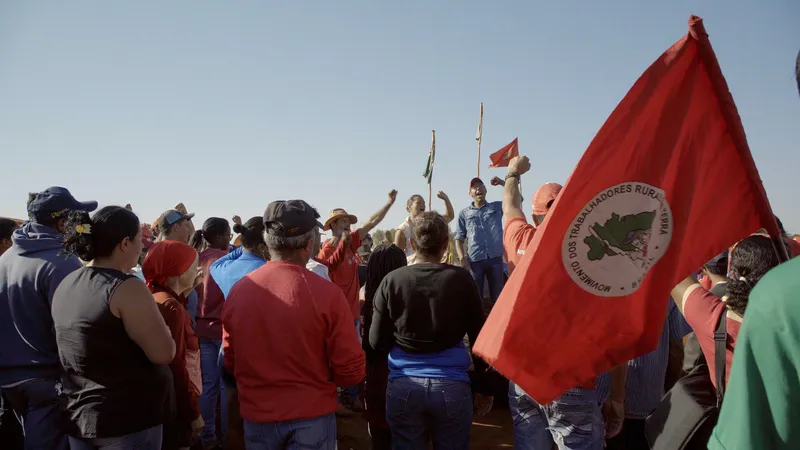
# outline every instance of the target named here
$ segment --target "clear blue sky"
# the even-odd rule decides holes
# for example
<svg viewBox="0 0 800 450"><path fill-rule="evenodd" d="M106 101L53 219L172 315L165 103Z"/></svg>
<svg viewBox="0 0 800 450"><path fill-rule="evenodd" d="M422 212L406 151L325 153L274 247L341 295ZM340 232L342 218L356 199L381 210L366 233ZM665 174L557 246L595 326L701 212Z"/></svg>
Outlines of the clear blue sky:
<svg viewBox="0 0 800 450"><path fill-rule="evenodd" d="M487 169L489 153L519 136L521 151L531 157L534 169L524 180L526 210L534 189L544 182L565 180L596 132L642 71L686 31L689 14L702 16L744 122L752 151L774 208L789 230L799 232L800 106L792 64L800 46L800 3L795 0L745 1L441 1L365 1L111 2L21 0L0 2L0 145L2 161L0 215L24 217L26 194L55 184L70 188L80 199L97 199L101 205L131 203L145 221L182 200L202 220L208 216L257 215L274 199L303 198L323 211L342 206L363 219L382 205L391 187L400 190L399 201L381 227L394 227L405 217L404 200L413 193L428 194L423 174L432 128L437 130L437 159L433 189L447 191L458 210L469 204L467 182L475 173L475 138L479 102L485 102L483 177L504 174L504 169ZM489 188L489 199L501 199L500 188Z"/></svg>

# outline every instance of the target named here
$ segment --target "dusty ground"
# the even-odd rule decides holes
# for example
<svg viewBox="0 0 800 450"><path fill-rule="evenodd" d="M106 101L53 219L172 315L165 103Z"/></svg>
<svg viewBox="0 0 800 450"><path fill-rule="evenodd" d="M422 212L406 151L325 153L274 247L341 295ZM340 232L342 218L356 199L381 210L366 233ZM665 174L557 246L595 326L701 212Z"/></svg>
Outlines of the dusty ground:
<svg viewBox="0 0 800 450"><path fill-rule="evenodd" d="M507 448L513 448L512 422L508 408L495 408L487 417L475 417L473 422L470 448L476 450L483 450ZM339 450L369 450L369 440L366 422L359 416L350 419L338 418Z"/></svg>

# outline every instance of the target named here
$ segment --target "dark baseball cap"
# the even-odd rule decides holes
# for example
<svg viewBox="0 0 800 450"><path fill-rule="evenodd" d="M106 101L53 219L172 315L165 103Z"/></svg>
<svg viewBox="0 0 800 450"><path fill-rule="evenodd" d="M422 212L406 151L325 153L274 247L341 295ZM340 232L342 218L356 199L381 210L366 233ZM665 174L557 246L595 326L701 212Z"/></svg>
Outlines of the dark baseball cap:
<svg viewBox="0 0 800 450"><path fill-rule="evenodd" d="M318 221L319 215L317 211L306 202L302 200L287 200L285 201L274 201L268 205L263 216L263 220L266 232L273 235L285 237L293 237L300 236L310 231L316 227L323 228L323 225Z"/></svg>
<svg viewBox="0 0 800 450"><path fill-rule="evenodd" d="M171 209L164 212L158 219L156 223L158 229L163 231L166 227L174 224L182 220L190 220L196 215L193 213L185 214L180 211L176 209Z"/></svg>
<svg viewBox="0 0 800 450"><path fill-rule="evenodd" d="M471 189L474 185L479 183L481 184L485 184L479 177L476 177L472 178L469 184L469 188Z"/></svg>
<svg viewBox="0 0 800 450"><path fill-rule="evenodd" d="M98 206L97 201L91 201L81 202L75 199L67 189L62 187L50 187L43 191L38 193L35 198L31 201L27 208L29 216L34 222L40 222L63 217L71 211L83 211L90 212L95 210Z"/></svg>

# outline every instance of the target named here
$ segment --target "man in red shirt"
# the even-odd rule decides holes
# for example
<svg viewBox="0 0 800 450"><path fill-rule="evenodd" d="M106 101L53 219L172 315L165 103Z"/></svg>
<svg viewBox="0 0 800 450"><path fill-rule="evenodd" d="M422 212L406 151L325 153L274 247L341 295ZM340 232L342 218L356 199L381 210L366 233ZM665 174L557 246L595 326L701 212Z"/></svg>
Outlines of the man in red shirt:
<svg viewBox="0 0 800 450"><path fill-rule="evenodd" d="M352 315L341 289L306 269L320 225L311 206L301 200L271 202L264 215L265 239L271 258L267 264L247 275L234 285L223 307L223 342L225 367L234 375L237 382L241 416L244 420L245 439L248 448L281 448L310 447L333 450L336 445L336 422L334 413L337 409L336 386L353 386L364 378L365 370L365 357L353 326Z"/></svg>
<svg viewBox="0 0 800 450"><path fill-rule="evenodd" d="M328 267L331 281L340 287L345 295L352 312L353 320L358 321L360 314L358 297L360 285L358 277L358 265L357 252L362 243L362 239L383 220L396 199L397 191L391 190L387 203L358 229L351 231L351 227L357 223L357 217L349 214L343 209L339 208L330 211L323 229L332 232L332 238L324 242L317 259Z"/></svg>
<svg viewBox="0 0 800 450"><path fill-rule="evenodd" d="M332 238L324 242L316 260L328 267L330 280L343 291L352 314L352 319L360 339L360 283L358 275L358 260L357 252L367 234L383 220L396 199L397 191L393 190L389 192L387 203L358 229L351 231L351 227L358 222L357 217L349 214L344 209L338 208L330 211L323 229L332 232ZM363 410L358 399L358 386L350 386L343 390L342 397L342 406L358 411ZM341 409L340 413L347 415L348 411Z"/></svg>

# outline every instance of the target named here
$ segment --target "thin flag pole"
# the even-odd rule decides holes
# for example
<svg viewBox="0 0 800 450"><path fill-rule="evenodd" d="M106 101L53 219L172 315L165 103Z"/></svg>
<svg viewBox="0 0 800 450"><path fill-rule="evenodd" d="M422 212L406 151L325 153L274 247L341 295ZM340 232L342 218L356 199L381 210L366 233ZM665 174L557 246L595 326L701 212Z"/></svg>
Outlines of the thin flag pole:
<svg viewBox="0 0 800 450"><path fill-rule="evenodd" d="M482 132L483 116L483 104L481 101L480 108L480 113L478 129L476 137L477 143L477 177L480 177L481 153Z"/></svg>

